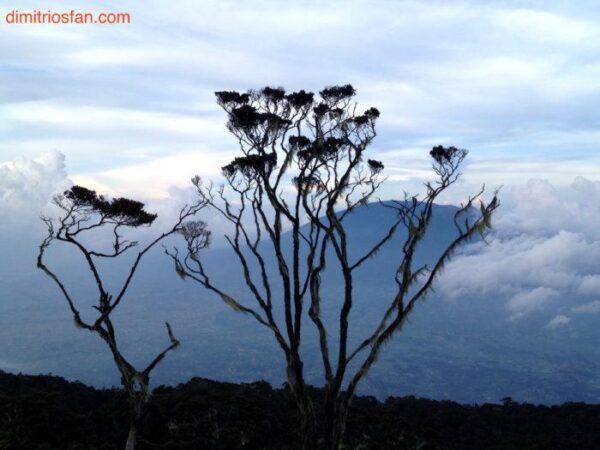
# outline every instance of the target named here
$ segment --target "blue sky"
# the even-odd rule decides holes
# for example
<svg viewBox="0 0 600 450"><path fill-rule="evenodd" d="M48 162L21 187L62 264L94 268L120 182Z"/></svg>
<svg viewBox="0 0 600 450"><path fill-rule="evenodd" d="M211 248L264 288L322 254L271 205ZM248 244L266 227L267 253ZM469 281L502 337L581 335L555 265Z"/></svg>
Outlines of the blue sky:
<svg viewBox="0 0 600 450"><path fill-rule="evenodd" d="M68 174L72 180L114 193L130 192L149 198L166 196L170 185L184 187L195 173L211 176L232 157L235 146L225 129L223 114L214 103L213 91L223 89L246 89L270 85L318 90L325 85L350 82L357 88L359 105L378 107L382 113L378 137L372 149L385 163L392 182L407 181L410 186L428 175L427 149L435 144L454 144L472 150L465 176L467 186L481 183L509 185L540 177L558 185L570 184L578 175L597 180L600 163L597 148L600 137L600 8L592 2L553 2L551 7L542 2L276 2L178 1L176 6L170 1L36 2L23 0L3 3L2 12L27 10L130 12L133 24L117 26L83 25L0 25L0 162L57 150L65 155Z"/></svg>

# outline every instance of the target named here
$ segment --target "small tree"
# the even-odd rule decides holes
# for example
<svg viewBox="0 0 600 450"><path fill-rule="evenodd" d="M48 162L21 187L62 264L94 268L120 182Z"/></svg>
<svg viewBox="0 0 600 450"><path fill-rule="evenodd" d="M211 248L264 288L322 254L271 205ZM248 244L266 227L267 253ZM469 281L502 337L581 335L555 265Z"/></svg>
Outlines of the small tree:
<svg viewBox="0 0 600 450"><path fill-rule="evenodd" d="M339 449L343 437L348 409L357 387L375 362L383 346L403 325L417 303L425 297L443 266L458 247L489 228L492 214L499 204L495 195L489 204L480 203L478 209L472 208L484 190L469 199L456 212L454 219L457 235L432 266L415 267L414 256L428 229L436 199L459 178L459 167L468 152L454 147L435 147L430 151L436 180L425 184L426 192L423 198L405 195L404 200L385 205L394 216L393 223L372 247L355 259L350 257L347 219L357 208L373 199L381 184L384 165L375 159L367 159L366 152L376 135L375 125L380 113L375 107L358 114L353 98L356 92L351 85L328 87L319 93L319 100L313 93L301 91L288 94L281 88L265 88L259 91L239 92L216 92L217 100L228 116L227 127L239 144L241 155L222 168L226 183L220 186L206 185L197 177L193 180L201 200L223 216L233 226L226 238L240 264L245 281L257 306L244 305L214 283L206 271L200 251L203 247L203 224L184 230L188 250L181 256L177 250L169 252L180 275L190 278L217 294L236 311L247 313L272 332L285 358L287 381L297 405L304 448ZM391 240L399 228L405 228L406 237L399 251L402 258L395 275L396 291L382 315L378 326L355 348L348 348L349 316L355 300L354 273ZM318 332L325 385L323 416L317 421L323 428L323 439L318 442L315 433L316 414L307 392L300 351L303 322L306 311ZM343 298L338 313L339 329L335 335L326 326L321 314L321 276L330 258L343 277ZM337 339L337 356L330 351L330 339ZM283 288L280 294L272 285L276 277ZM276 261L277 270L269 270L268 260ZM352 372L350 364L356 360L359 368Z"/></svg>
<svg viewBox="0 0 600 450"><path fill-rule="evenodd" d="M60 208L61 214L57 219L43 218L49 232L39 247L37 266L53 280L66 300L74 319L76 326L96 334L107 344L121 376L121 383L127 395L129 406L129 433L126 445L126 450L133 450L136 445L136 434L143 407L149 397L149 383L150 373L168 352L179 346L179 341L174 337L170 324L166 323L167 332L170 344L161 352L142 370L135 368L120 351L112 318L112 314L123 300L142 259L147 252L165 238L182 229L183 223L199 210L199 206L187 207L181 210L178 220L172 228L156 237L139 251L126 271L124 283L114 294L110 292L98 267L98 260L119 258L129 250L138 247L138 242L125 240L119 232L124 229L150 226L158 216L145 211L143 203L125 198L108 200L94 191L78 186L74 186L63 194L55 197L53 202ZM69 292L65 284L44 262L45 252L54 241L72 245L83 256L84 264L93 276L98 292L97 304L93 306L97 312L94 321L88 321L83 318L75 300ZM93 231L98 232L98 239L110 242L112 248L108 251L97 249L92 249L84 238Z"/></svg>

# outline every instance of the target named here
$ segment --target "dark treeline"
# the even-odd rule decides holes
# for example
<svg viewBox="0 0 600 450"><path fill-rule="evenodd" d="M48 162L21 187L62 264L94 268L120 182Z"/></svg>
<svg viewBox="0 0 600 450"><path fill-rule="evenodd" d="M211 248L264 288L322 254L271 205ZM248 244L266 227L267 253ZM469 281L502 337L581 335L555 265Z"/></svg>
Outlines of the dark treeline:
<svg viewBox="0 0 600 450"><path fill-rule="evenodd" d="M435 401L411 397L391 398L382 403L371 397L358 396L353 403L347 430L346 448L386 449L600 449L600 405L573 403L550 407L518 403L506 398L501 404L463 405L449 401ZM273 389L268 383L232 384L196 378L176 387L159 387L154 390L140 424L139 449L295 449L301 444L295 425L297 420L294 400L286 389ZM14 375L0 372L0 449L120 449L128 433L127 421L122 417L126 412L127 395L121 390L100 390L52 376ZM311 390L316 407L321 407L317 390Z"/></svg>

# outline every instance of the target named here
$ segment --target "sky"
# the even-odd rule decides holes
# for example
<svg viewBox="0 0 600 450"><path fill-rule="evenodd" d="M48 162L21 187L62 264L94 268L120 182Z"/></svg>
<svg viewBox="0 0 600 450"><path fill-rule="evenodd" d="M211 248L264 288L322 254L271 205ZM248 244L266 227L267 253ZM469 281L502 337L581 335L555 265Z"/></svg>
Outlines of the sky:
<svg viewBox="0 0 600 450"><path fill-rule="evenodd" d="M0 162L22 157L33 158L53 149L65 155L69 175L75 181L108 192L155 198L166 197L170 186L186 187L195 173L214 177L235 152L235 143L225 130L225 116L214 102L214 90L258 88L267 85L317 91L327 85L351 82L358 90L357 101L361 107L377 106L381 111L379 134L371 152L385 162L391 181L412 183L428 175L427 151L433 144L456 145L472 151L465 172L465 182L503 185L539 177L566 186L578 176L595 177L600 161L596 147L600 134L600 8L591 2L498 2L392 2L376 1L276 2L179 1L176 8L169 1L91 1L44 2L19 0L3 4L3 15L11 10L130 12L133 22L128 25L0 25Z"/></svg>
<svg viewBox="0 0 600 450"><path fill-rule="evenodd" d="M451 295L476 295L485 289L505 295L507 320L519 320L551 305L557 312L548 327L572 327L578 315L600 313L600 234L600 151L600 6L594 2L475 2L330 1L326 2L200 1L78 1L43 2L22 0L2 3L2 15L12 10L127 12L133 17L130 25L0 25L0 221L33 221L52 195L74 181L112 195L129 195L155 202L183 195L193 174L215 178L236 153L236 143L226 131L224 114L215 103L213 91L274 86L317 91L331 84L353 83L361 109L375 106L382 112L371 154L385 163L389 181L382 195L393 198L404 188L413 192L431 175L427 154L433 144L454 145L471 150L454 198L460 199L480 185L503 186L495 236L490 245L473 246L447 269L451 275L474 263L483 268L467 280L449 276L444 283Z"/></svg>

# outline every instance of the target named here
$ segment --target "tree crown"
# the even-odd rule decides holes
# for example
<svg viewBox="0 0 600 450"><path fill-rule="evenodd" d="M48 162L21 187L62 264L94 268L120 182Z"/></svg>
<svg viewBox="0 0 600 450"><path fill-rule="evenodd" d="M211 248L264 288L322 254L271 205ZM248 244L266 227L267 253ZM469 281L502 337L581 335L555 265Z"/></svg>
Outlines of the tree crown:
<svg viewBox="0 0 600 450"><path fill-rule="evenodd" d="M145 205L141 202L122 197L108 200L103 196L98 194L93 190L81 186L75 185L63 193L64 198L68 199L76 208L82 208L86 212L99 214L105 218L128 226L135 227L152 224L158 215L149 213L144 209ZM59 198L56 202L60 202Z"/></svg>

